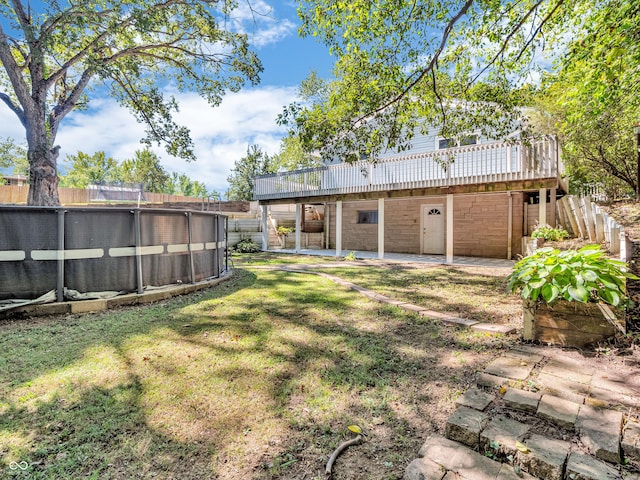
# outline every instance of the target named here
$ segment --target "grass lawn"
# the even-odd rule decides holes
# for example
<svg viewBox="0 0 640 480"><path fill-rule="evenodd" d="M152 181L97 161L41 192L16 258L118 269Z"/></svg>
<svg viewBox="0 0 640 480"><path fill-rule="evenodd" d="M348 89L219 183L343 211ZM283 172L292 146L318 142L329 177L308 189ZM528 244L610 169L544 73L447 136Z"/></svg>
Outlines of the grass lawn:
<svg viewBox="0 0 640 480"><path fill-rule="evenodd" d="M0 470L1 478L192 479L325 479L324 464L336 446L352 435L346 426L357 423L368 434L364 443L347 449L335 463L333 479L398 479L429 433L442 430L447 417L454 409L454 399L470 386L476 372L513 339L445 327L422 317L373 302L320 276L254 268L259 263L275 263L274 257L260 256L237 262L234 277L211 290L150 305L98 313L0 323ZM345 266L330 271L359 284L409 298L414 292L406 282L428 280L428 269L408 270ZM504 295L502 282L483 282L480 273L469 277L482 294L465 291L457 303L471 303L469 310L479 315L487 298ZM437 275L442 289L451 288L455 297L466 274ZM421 304L430 300L425 296L413 300Z"/></svg>

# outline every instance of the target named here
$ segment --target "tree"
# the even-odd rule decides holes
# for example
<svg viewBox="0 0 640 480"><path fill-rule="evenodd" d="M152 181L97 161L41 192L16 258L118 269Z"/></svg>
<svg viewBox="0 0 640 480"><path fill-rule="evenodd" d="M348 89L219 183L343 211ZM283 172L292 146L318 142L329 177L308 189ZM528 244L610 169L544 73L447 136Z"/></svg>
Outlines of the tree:
<svg viewBox="0 0 640 480"><path fill-rule="evenodd" d="M336 80L329 85L328 99L298 110L285 111L285 119L299 130L307 152L318 148L325 157L358 160L364 154L374 157L385 148L408 148L413 133L439 124L447 137L471 130L479 130L486 135L495 136L512 131L520 105L516 89L535 66L534 58L546 41L554 40L553 34L572 16L575 8L580 15L592 3L585 0L354 0L347 2L328 0L303 0L299 7L302 35L318 37L337 57L334 73Z"/></svg>
<svg viewBox="0 0 640 480"><path fill-rule="evenodd" d="M603 185L611 196L620 191L632 190L640 201L640 182L632 128L640 118L640 69L640 4L620 1L609 1L606 8L592 10L583 20L583 26L569 45L566 54L560 63L558 72L547 77L540 102L543 110L549 114L554 128L560 133L564 144L564 159L574 182Z"/></svg>
<svg viewBox="0 0 640 480"><path fill-rule="evenodd" d="M143 183L146 192L165 193L171 180L170 176L162 166L158 157L155 153L148 149L135 151L133 159L124 160L120 166L120 178L123 182L132 183Z"/></svg>
<svg viewBox="0 0 640 480"><path fill-rule="evenodd" d="M248 48L246 35L231 30L226 19L236 4L233 0L141 0L134 2L127 0L88 0L79 2L0 0L0 13L6 21L0 22L0 98L16 115L26 131L31 180L28 201L29 205L55 205L59 203L57 188L57 159L60 148L55 141L62 119L75 109L86 107L91 86L107 88L110 95L133 113L137 120L147 125L145 143L164 143L169 154L189 159L194 157L188 131L173 121L172 114L179 107L174 97L166 98L161 89L164 81L179 91L197 91L213 106L218 105L225 90L237 91L247 80L257 84L262 67L258 59Z"/></svg>
<svg viewBox="0 0 640 480"><path fill-rule="evenodd" d="M26 149L24 146L16 144L14 140L10 138L0 140L0 168L4 168L11 169L13 174L28 176L29 168L26 153Z"/></svg>
<svg viewBox="0 0 640 480"><path fill-rule="evenodd" d="M117 161L110 157L106 157L105 152L101 151L90 155L80 151L75 155L68 155L66 161L69 165L67 173L60 178L60 185L65 187L86 189L89 185L94 184L111 183L120 181L119 168Z"/></svg>
<svg viewBox="0 0 640 480"><path fill-rule="evenodd" d="M262 151L258 145L251 145L247 150L247 155L236 161L231 171L231 175L227 178L229 185L227 196L228 200L253 200L254 178L258 175L273 173L277 170L277 166L273 165L273 160L266 153Z"/></svg>
<svg viewBox="0 0 640 480"><path fill-rule="evenodd" d="M289 171L320 166L322 161L317 154L309 153L304 150L304 147L299 135L295 134L290 134L282 139L279 153L273 156L271 160L273 170Z"/></svg>
<svg viewBox="0 0 640 480"><path fill-rule="evenodd" d="M215 197L216 195L220 196L216 192L209 194L204 183L190 179L186 174L173 172L170 179L170 185L169 189L171 194L180 195L191 197L205 198L210 196Z"/></svg>

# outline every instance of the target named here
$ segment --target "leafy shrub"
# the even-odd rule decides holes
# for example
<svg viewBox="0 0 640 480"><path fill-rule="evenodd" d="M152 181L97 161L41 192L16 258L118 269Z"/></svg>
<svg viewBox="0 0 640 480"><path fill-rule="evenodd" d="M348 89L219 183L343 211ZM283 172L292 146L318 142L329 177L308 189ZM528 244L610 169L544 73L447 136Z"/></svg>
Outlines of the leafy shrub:
<svg viewBox="0 0 640 480"><path fill-rule="evenodd" d="M282 226L278 226L277 231L278 236L286 236L290 234L295 231L295 229L291 227Z"/></svg>
<svg viewBox="0 0 640 480"><path fill-rule="evenodd" d="M355 251L350 251L349 253L345 255L344 260L349 261L353 261L357 260L356 254Z"/></svg>
<svg viewBox="0 0 640 480"><path fill-rule="evenodd" d="M569 237L569 233L562 228L553 228L548 225L540 225L536 227L531 236L533 238L541 238L548 241L558 241L563 240Z"/></svg>
<svg viewBox="0 0 640 480"><path fill-rule="evenodd" d="M235 252L242 253L257 253L261 251L261 247L257 243L250 239L243 239L236 244L234 248Z"/></svg>
<svg viewBox="0 0 640 480"><path fill-rule="evenodd" d="M519 293L524 300L543 301L551 304L560 299L585 303L601 301L616 306L626 301L626 278L638 279L634 275L626 272L626 262L607 258L599 245L590 245L577 250L562 251L550 247L539 249L533 254L522 259L515 264L514 270L508 277L508 292Z"/></svg>

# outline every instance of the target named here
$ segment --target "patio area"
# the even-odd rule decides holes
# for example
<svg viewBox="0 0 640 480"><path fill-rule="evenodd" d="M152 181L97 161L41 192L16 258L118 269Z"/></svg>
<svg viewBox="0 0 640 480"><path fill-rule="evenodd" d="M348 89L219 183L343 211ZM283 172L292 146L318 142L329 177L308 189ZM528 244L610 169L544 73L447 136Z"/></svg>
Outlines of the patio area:
<svg viewBox="0 0 640 480"><path fill-rule="evenodd" d="M512 268L516 262L512 260L476 257L454 256L452 262L446 262L446 255L425 255L394 253L389 253L385 252L383 259L378 259L378 252L364 251L353 251L357 260L379 260L383 262L423 263L443 265L447 264L452 265L475 266L502 268ZM295 249L275 249L268 252L277 253L323 256L336 257L336 249L300 249L296 251ZM337 258L342 259L350 251L344 251Z"/></svg>

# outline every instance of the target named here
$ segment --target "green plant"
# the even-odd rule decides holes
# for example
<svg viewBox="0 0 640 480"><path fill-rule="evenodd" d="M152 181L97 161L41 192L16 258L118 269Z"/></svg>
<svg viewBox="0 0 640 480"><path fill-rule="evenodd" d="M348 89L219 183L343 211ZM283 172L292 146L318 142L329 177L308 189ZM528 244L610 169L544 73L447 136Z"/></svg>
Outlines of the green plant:
<svg viewBox="0 0 640 480"><path fill-rule="evenodd" d="M531 236L533 238L541 238L548 241L558 241L563 240L569 237L569 233L561 227L557 228L553 228L549 225L543 224L536 227Z"/></svg>
<svg viewBox="0 0 640 480"><path fill-rule="evenodd" d="M513 293L520 292L521 297L526 300L547 302L551 304L560 299L585 303L601 301L616 306L626 301L626 278L637 279L634 275L627 272L625 262L608 258L598 245L590 245L577 250L569 250L563 251L549 247L541 249L517 262L512 273L508 277L508 291Z"/></svg>
<svg viewBox="0 0 640 480"><path fill-rule="evenodd" d="M295 229L291 227L282 226L278 226L277 231L278 236L286 236L290 234L295 231Z"/></svg>
<svg viewBox="0 0 640 480"><path fill-rule="evenodd" d="M353 261L357 260L356 254L354 251L350 251L349 253L345 255L344 260L349 261Z"/></svg>
<svg viewBox="0 0 640 480"><path fill-rule="evenodd" d="M234 247L235 252L242 253L257 253L261 251L261 247L255 242L249 238L245 238L240 240Z"/></svg>

